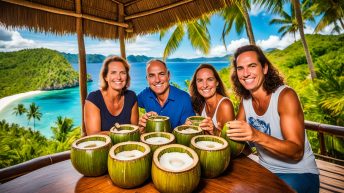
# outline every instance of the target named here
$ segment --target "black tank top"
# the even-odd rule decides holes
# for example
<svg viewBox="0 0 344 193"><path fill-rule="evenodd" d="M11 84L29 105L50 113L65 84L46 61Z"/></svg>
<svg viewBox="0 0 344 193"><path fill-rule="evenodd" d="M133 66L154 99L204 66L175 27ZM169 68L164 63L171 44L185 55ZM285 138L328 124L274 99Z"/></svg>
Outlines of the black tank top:
<svg viewBox="0 0 344 193"><path fill-rule="evenodd" d="M97 106L100 110L101 122L101 130L104 131L109 131L113 126L115 123L124 124L130 124L131 116L131 111L137 99L135 92L134 92L130 90L126 90L124 93L124 106L122 110L119 115L115 116L112 115L107 108L103 97L100 90L90 92L86 100L87 100L91 102Z"/></svg>

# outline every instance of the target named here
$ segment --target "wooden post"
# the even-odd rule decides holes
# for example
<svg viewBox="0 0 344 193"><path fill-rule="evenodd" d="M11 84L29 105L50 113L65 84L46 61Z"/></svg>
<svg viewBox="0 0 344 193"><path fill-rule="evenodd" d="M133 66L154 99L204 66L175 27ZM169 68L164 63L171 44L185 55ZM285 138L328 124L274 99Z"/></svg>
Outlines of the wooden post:
<svg viewBox="0 0 344 193"><path fill-rule="evenodd" d="M83 31L83 23L82 18L76 18L76 25L78 42L79 60L79 82L81 105L82 118L81 131L82 136L86 136L86 130L84 120L84 106L87 93L87 80L86 59L86 55L84 42ZM75 0L76 6L76 13L81 13L81 0Z"/></svg>
<svg viewBox="0 0 344 193"><path fill-rule="evenodd" d="M120 44L121 57L125 59L126 59L125 40L124 42L125 34L125 29L122 27L118 27L118 31ZM119 4L118 7L118 14L119 12L118 18L118 22L124 22L124 6L123 4Z"/></svg>
<svg viewBox="0 0 344 193"><path fill-rule="evenodd" d="M324 134L322 132L318 132L318 137L320 148L320 154L323 155L327 155L326 151L325 144Z"/></svg>

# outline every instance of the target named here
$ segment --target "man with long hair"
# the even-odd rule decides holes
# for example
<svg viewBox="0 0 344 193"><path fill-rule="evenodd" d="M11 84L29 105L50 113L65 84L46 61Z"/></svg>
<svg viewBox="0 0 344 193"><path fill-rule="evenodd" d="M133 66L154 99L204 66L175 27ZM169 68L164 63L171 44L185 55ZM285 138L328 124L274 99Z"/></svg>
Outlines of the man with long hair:
<svg viewBox="0 0 344 193"><path fill-rule="evenodd" d="M236 120L229 123L230 128L227 132L227 135L230 139L240 141L247 141L255 146L258 152L259 158L259 163L278 176L298 192L319 192L319 172L315 162L315 158L309 143L305 132L303 111L298 97L295 91L291 88L285 85L282 78L266 57L260 48L254 45L249 45L238 48L234 55L233 64L234 69L231 76L235 93L242 98Z"/></svg>

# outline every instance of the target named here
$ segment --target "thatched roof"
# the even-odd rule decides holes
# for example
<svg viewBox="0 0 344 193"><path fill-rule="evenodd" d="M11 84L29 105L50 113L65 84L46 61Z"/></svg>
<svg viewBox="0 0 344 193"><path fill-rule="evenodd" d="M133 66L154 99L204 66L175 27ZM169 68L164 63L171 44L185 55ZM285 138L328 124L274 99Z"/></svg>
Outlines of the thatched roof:
<svg viewBox="0 0 344 193"><path fill-rule="evenodd" d="M126 32L125 34L126 38L135 37L135 35L152 33L170 27L176 23L192 20L206 14L212 13L228 5L228 0L29 0L0 0L0 25L4 25L8 28L25 28L37 32L50 32L59 35L72 34L76 33L76 18L83 18L83 23L84 35L91 37L103 39L118 39L118 26L124 27ZM81 10L77 10L77 2L81 2Z"/></svg>

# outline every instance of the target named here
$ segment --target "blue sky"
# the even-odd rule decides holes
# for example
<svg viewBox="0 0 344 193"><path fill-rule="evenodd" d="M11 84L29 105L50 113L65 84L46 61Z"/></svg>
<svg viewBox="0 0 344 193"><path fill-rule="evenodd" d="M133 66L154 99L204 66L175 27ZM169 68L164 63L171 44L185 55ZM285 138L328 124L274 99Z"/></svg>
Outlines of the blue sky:
<svg viewBox="0 0 344 193"><path fill-rule="evenodd" d="M78 52L76 35L58 36L48 33L36 33L21 29L7 29L0 25L0 52L6 52L29 48L38 48L43 47L74 54ZM227 54L231 54L240 46L248 44L248 40L245 31L238 36L234 31L226 38L227 46L227 51L225 49L221 40L220 41L223 26L224 24L222 20L219 16L212 16L211 23L209 29L211 36L211 49L210 54L205 56L198 51L192 48L186 37L180 47L170 58L174 58L178 57L185 58L223 56ZM250 16L256 41L258 45L264 49L274 48L283 49L295 41L293 35L287 35L281 39L278 31L279 25L269 25L269 21L277 16L264 13L263 9L256 6L252 6ZM126 43L126 49L127 55L143 55L155 57L161 57L165 46L168 39L168 35L160 42L158 33L150 35L140 36L133 42ZM98 40L85 37L86 54L120 55L119 46L119 42L111 40ZM315 24L306 23L305 33L313 33ZM321 34L329 34L331 27L327 27ZM299 39L298 35L295 39Z"/></svg>

